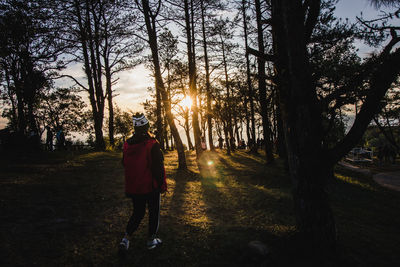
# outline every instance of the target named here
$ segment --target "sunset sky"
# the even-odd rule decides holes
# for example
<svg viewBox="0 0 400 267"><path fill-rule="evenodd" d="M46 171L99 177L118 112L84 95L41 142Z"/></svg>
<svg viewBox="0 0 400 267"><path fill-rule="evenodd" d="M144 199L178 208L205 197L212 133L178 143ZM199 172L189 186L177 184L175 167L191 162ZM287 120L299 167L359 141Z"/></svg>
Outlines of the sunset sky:
<svg viewBox="0 0 400 267"><path fill-rule="evenodd" d="M115 97L115 103L123 109L130 109L134 111L143 111L143 107L141 105L149 95L146 88L154 86L150 73L143 65L141 65L132 70L124 72L119 75L119 80L114 88L118 96ZM375 17L378 12L373 8L371 6L367 0L340 0L337 6L336 13L340 18L349 18L352 22L362 11L365 18L370 18ZM82 70L82 65L78 64L74 64L64 72L77 78L84 83L85 81L84 74ZM360 50L360 56L363 57L368 53L374 50L361 43L357 43L357 46ZM4 128L6 121L4 118L0 117L0 129ZM65 87L69 80L63 80L62 86ZM87 95L84 93L83 97L87 102Z"/></svg>

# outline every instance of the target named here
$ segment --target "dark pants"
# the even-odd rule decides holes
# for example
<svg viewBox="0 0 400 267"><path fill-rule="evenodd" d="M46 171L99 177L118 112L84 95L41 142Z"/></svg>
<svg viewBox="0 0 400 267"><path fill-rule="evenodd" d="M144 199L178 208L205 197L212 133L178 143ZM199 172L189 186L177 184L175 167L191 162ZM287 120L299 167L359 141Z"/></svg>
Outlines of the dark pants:
<svg viewBox="0 0 400 267"><path fill-rule="evenodd" d="M146 209L146 205L149 212L149 229L148 227L149 236L153 236L157 233L159 225L160 196L160 192L152 192L152 193L141 195L128 195L132 199L133 205L133 213L129 220L127 225L126 232L128 235L132 235L136 231L139 226L141 221L145 214Z"/></svg>

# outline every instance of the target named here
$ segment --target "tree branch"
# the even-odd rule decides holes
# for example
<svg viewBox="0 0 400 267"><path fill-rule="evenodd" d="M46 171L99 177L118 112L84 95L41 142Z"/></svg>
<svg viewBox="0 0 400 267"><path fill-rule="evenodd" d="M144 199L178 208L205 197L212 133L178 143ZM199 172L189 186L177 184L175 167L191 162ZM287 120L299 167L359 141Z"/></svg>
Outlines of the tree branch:
<svg viewBox="0 0 400 267"><path fill-rule="evenodd" d="M259 52L259 51L249 47L246 48L246 53L256 56L256 57L265 59L267 61L271 61L273 62L275 60L273 55L269 54L263 54Z"/></svg>
<svg viewBox="0 0 400 267"><path fill-rule="evenodd" d="M353 125L348 133L343 140L330 150L328 151L329 157L333 162L333 163L339 161L342 157L346 155L362 136L364 132L375 115L379 112L382 107L381 101L390 87L392 83L396 81L400 72L400 47L396 51L389 55L384 53L385 49L383 51L380 55L376 64L375 70L371 74L367 96L359 112L356 117Z"/></svg>
<svg viewBox="0 0 400 267"><path fill-rule="evenodd" d="M308 14L305 22L304 37L305 42L308 43L311 37L313 31L318 21L318 17L320 13L321 4L321 0L311 0L309 1L305 1L305 2L308 6L309 7L305 6L304 10L308 10Z"/></svg>
<svg viewBox="0 0 400 267"><path fill-rule="evenodd" d="M53 78L56 79L64 78L66 77L71 79L78 85L84 89L84 90L89 91L89 89L80 83L77 79L70 75L60 75L60 76Z"/></svg>

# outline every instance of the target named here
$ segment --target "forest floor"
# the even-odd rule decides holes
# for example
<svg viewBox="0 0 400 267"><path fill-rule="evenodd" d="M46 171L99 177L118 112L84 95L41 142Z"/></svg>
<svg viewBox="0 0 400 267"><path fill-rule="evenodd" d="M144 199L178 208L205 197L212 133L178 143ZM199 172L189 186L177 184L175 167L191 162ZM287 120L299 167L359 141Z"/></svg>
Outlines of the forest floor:
<svg viewBox="0 0 400 267"><path fill-rule="evenodd" d="M118 257L117 248L131 212L131 202L124 196L123 170L120 161L122 153L114 152L56 152L24 157L22 161L5 156L0 162L0 266L7 266L254 266L244 255L247 244L253 240L259 240L266 244L270 251L268 266L297 266L309 264L309 259L300 253L302 246L293 241L295 226L290 180L279 160L273 165L266 165L263 156L251 155L241 150L228 157L221 151L204 153L204 161L208 165L207 171L199 172L195 165L195 156L192 151L187 154L189 171L177 171L177 160L175 152L166 153L166 166L169 190L162 198L161 217L159 234L165 245L152 251L146 250L147 217L131 240L131 246L125 258ZM337 167L336 178L329 183L328 189L338 229L339 240L337 257L326 261L326 266L398 266L400 262L400 193L382 187L373 181L372 177Z"/></svg>

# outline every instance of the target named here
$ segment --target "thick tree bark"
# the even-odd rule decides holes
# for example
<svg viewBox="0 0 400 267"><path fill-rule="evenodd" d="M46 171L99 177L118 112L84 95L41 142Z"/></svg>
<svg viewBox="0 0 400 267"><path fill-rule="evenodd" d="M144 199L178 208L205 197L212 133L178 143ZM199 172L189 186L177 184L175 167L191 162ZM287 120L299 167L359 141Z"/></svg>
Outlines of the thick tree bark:
<svg viewBox="0 0 400 267"><path fill-rule="evenodd" d="M175 140L176 145L178 154L178 169L187 169L186 160L183 144L178 131L175 124L173 115L171 111L171 104L162 79L158 52L158 48L156 28L156 22L155 18L156 14L152 14L149 5L148 0L141 0L142 4L146 27L149 39L149 43L152 54L152 61L154 69L154 73L156 82L156 86L160 92L163 102L168 123L170 127L171 133ZM173 144L170 145L173 147Z"/></svg>
<svg viewBox="0 0 400 267"><path fill-rule="evenodd" d="M332 148L328 149L323 147L322 117L316 93L316 87L311 76L307 52L307 45L317 20L321 4L321 0L312 0L304 2L300 0L272 0L272 21L273 45L281 112L290 173L293 181L293 191L298 229L316 250L329 251L336 246L336 233L335 224L325 188L327 180L332 176L333 166L357 144L373 118L382 108L382 100L387 91L398 78L400 71L400 49L395 47L400 41L395 31L391 31L392 38L379 55L373 58L373 64L365 63L364 70L358 73L347 86L354 90L361 86L367 86L367 94L351 128L344 138ZM299 10L308 10L300 13Z"/></svg>
<svg viewBox="0 0 400 267"><path fill-rule="evenodd" d="M298 230L304 235L304 241L308 240L314 249L326 251L332 250L336 243L336 232L335 223L328 199L328 195L325 190L327 179L332 176L333 167L322 147L321 131L322 127L321 112L318 108L316 92L308 64L306 45L304 37L304 17L301 11L303 1L281 0L272 0L273 40L275 63L279 93L280 105L288 157L289 168L293 186L293 196Z"/></svg>
<svg viewBox="0 0 400 267"><path fill-rule="evenodd" d="M268 118L267 109L266 88L265 57L257 57L258 67L258 78L259 100L261 108L261 113L263 128L265 147L264 147L266 154L267 163L272 163L274 160L272 149L272 145L270 123ZM263 28L261 12L260 0L255 0L256 14L257 22L258 44L258 52L264 55L265 51L263 33Z"/></svg>

